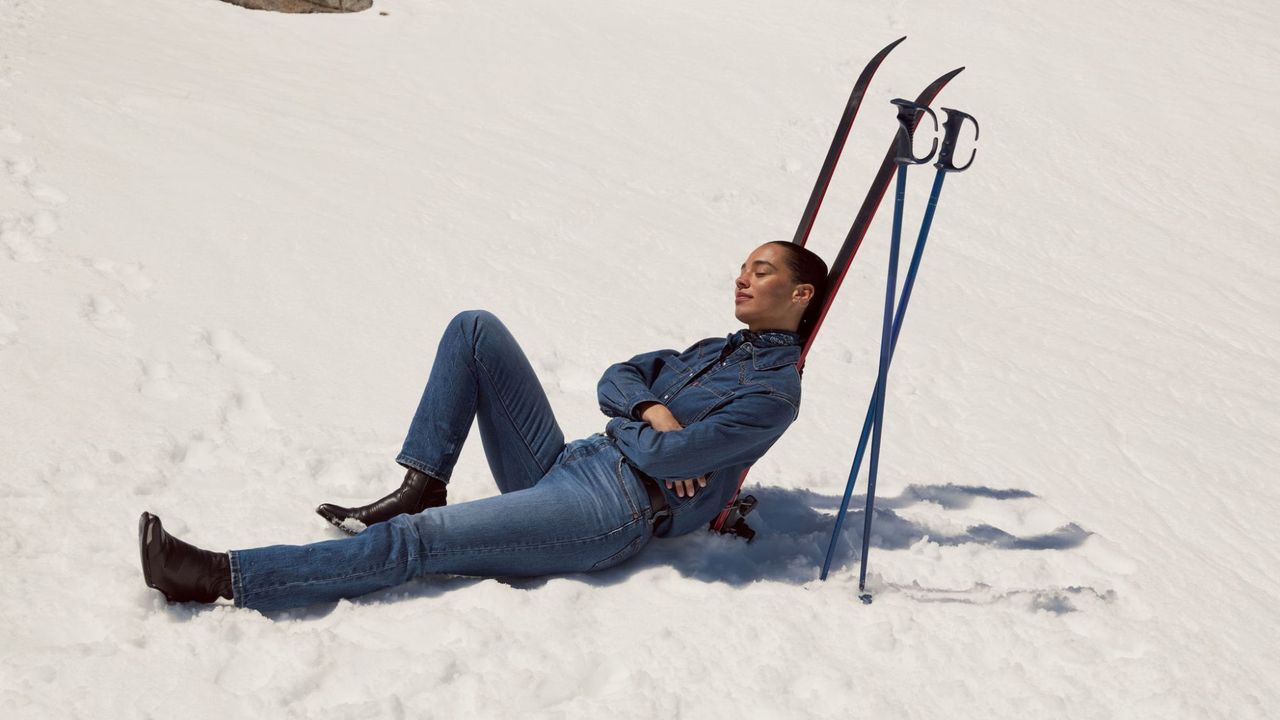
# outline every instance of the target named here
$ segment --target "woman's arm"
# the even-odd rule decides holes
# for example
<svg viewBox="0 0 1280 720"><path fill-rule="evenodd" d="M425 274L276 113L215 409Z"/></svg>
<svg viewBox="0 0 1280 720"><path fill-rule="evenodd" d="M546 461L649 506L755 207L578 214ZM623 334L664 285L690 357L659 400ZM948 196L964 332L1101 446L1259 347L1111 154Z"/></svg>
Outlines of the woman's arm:
<svg viewBox="0 0 1280 720"><path fill-rule="evenodd" d="M665 405L655 402L645 402L636 407L636 411L640 420L648 424L655 430L659 432L673 432L683 430L683 426ZM707 475L681 480L665 480L667 488L673 490L678 497L692 497L695 493L695 484L699 487L705 488L707 483Z"/></svg>
<svg viewBox="0 0 1280 720"><path fill-rule="evenodd" d="M598 384L598 400L601 411L609 418L640 419L640 405L659 401L650 388L661 369L665 360L679 355L675 350L660 350L638 355L627 361L612 365L606 370Z"/></svg>
<svg viewBox="0 0 1280 720"><path fill-rule="evenodd" d="M798 408L780 395L760 393L739 398L703 419L677 431L663 432L646 422L616 417L608 423L606 430L629 461L651 477L662 480L682 480L699 477L718 469L755 462L766 452L798 415Z"/></svg>

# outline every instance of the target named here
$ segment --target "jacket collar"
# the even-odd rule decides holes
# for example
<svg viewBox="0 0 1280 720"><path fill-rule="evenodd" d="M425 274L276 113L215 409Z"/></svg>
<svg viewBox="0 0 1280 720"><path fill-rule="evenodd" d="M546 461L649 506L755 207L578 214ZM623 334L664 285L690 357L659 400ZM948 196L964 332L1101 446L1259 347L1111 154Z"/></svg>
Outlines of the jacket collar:
<svg viewBox="0 0 1280 720"><path fill-rule="evenodd" d="M754 367L761 370L770 369L797 363L799 359L801 342L798 333L782 330L766 330L758 332L743 329L728 335L722 357L726 356L744 344L751 347Z"/></svg>

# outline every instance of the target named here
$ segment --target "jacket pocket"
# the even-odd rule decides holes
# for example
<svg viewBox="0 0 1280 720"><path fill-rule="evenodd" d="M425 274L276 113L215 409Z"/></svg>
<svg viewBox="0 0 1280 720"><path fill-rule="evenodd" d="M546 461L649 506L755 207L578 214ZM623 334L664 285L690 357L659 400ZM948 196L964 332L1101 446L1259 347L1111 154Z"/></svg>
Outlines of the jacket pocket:
<svg viewBox="0 0 1280 720"><path fill-rule="evenodd" d="M674 358L666 362L651 387L655 395L669 397L683 385L693 373L695 368Z"/></svg>
<svg viewBox="0 0 1280 720"><path fill-rule="evenodd" d="M712 384L693 383L687 386L674 395L668 402L668 406L682 425L686 426L704 419L707 415L728 403L736 394L730 389L718 389Z"/></svg>

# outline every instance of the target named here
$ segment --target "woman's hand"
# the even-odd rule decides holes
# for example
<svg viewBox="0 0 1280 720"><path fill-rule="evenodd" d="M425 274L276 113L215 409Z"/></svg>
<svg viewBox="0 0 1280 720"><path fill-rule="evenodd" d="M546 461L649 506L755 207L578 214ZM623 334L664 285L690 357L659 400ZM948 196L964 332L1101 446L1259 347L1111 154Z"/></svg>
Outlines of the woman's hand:
<svg viewBox="0 0 1280 720"><path fill-rule="evenodd" d="M692 497L695 493L694 483L700 488L706 487L708 475L705 475L695 479L681 480L671 480L665 481L666 487L674 491L678 497Z"/></svg>
<svg viewBox="0 0 1280 720"><path fill-rule="evenodd" d="M652 427L655 431L662 432L681 431L683 427L666 406L656 401L639 406L641 419ZM669 480L665 482L667 488L674 491L678 497L693 497L696 491L695 482L698 488L706 487L707 475L695 479L679 480Z"/></svg>
<svg viewBox="0 0 1280 720"><path fill-rule="evenodd" d="M655 431L662 432L681 431L683 427L666 406L655 401L641 406L641 420L649 424Z"/></svg>

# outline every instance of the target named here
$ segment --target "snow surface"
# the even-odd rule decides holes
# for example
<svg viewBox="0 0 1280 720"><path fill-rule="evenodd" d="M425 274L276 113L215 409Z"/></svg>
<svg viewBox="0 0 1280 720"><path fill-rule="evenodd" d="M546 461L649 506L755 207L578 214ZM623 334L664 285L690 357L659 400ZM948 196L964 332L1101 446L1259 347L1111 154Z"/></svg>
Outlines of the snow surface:
<svg viewBox="0 0 1280 720"><path fill-rule="evenodd" d="M360 15L292 16L253 12L214 1L0 0L0 559L0 703L7 717L751 717L1272 718L1278 693L1280 327L1278 12L1266 2L912 3L382 0ZM602 574L517 582L438 577L351 602L270 616L229 607L169 606L140 579L134 527L144 508L188 541L218 549L341 536L311 511L319 502L364 503L399 483L393 460L444 323L458 310L483 306L502 315L528 349L570 437L600 430L593 383L610 361L733 331L730 279L757 242L790 237L853 79L871 53L905 33L874 84L810 245L831 256L894 129L889 98L910 95L947 68L968 65L938 101L976 114L984 129L974 170L948 179L891 380L871 573L872 606L855 600L860 512L852 513L831 580L815 580L875 370L889 212L883 208L808 365L803 418L751 474L760 536L752 546L700 533L654 544L638 559ZM476 442L454 476L451 502L494 493ZM910 238L931 172L916 170L908 202Z"/></svg>

